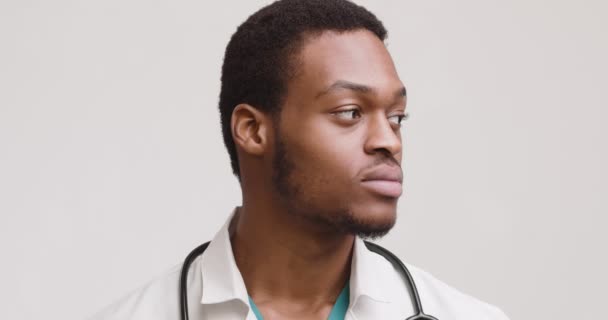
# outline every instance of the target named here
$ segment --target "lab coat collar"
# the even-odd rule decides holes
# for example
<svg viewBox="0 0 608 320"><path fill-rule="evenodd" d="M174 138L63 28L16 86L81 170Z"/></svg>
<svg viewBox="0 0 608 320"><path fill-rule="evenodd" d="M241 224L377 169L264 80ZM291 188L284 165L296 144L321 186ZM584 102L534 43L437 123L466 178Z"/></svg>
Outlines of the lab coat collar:
<svg viewBox="0 0 608 320"><path fill-rule="evenodd" d="M363 239L356 237L354 245L353 257L351 263L351 270L350 285L351 291L350 295L351 299L351 304L354 305L359 302L361 297L368 297L372 302L387 303L391 303L391 295L389 291L390 284L385 277L391 273L387 268L387 264L383 262L384 258L369 250L366 246Z"/></svg>
<svg viewBox="0 0 608 320"><path fill-rule="evenodd" d="M241 274L236 264L230 240L229 226L236 212L236 207L225 223L212 240L201 259L200 271L202 275L202 304L215 304L235 300L241 301L248 306L248 294ZM362 238L356 237L353 250L353 257L351 261L350 292L350 303L351 307L359 303L363 300L374 303L389 303L391 294L387 288L391 286L386 277L390 273L386 263L382 263L382 257L367 249Z"/></svg>
<svg viewBox="0 0 608 320"><path fill-rule="evenodd" d="M248 294L241 274L237 266L232 249L230 238L229 229L230 223L236 212L236 207L225 223L215 236L202 256L201 260L202 288L202 293L201 304L213 304L225 302L232 300L238 300L248 305Z"/></svg>

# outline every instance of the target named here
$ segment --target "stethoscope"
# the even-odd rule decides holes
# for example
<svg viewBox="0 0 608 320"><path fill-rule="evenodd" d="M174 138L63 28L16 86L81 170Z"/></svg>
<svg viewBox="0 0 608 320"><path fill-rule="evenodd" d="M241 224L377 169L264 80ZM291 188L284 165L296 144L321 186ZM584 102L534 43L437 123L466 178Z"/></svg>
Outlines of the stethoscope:
<svg viewBox="0 0 608 320"><path fill-rule="evenodd" d="M405 278L408 284L408 287L410 294L413 298L413 307L416 314L406 319L407 320L439 320L431 315L424 314L419 295L412 277L409 271L401 260L395 255L388 250L376 244L367 241L363 241L368 249L384 257L396 267ZM190 252L184 261L181 271L179 289L180 287L180 302L181 320L189 320L188 312L187 287L187 281L188 271L192 262L206 250L210 242L206 242Z"/></svg>

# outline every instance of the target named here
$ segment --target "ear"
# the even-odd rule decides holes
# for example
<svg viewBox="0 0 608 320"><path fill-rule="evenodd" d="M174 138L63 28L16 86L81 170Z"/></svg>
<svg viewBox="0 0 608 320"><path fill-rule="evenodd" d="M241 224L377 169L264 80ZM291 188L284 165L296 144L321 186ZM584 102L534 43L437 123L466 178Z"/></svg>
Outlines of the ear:
<svg viewBox="0 0 608 320"><path fill-rule="evenodd" d="M234 108L231 118L231 127L234 143L247 153L258 156L264 154L268 144L269 139L268 134L270 128L268 126L270 125L268 116L253 106L246 104L239 104Z"/></svg>

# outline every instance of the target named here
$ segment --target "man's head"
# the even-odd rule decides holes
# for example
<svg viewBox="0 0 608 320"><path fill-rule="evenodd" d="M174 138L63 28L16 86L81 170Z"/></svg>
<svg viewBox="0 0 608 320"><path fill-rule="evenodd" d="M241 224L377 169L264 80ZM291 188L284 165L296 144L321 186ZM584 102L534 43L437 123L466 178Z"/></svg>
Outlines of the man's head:
<svg viewBox="0 0 608 320"><path fill-rule="evenodd" d="M380 21L365 9L345 0L281 0L258 11L239 27L227 46L222 73L220 108L224 140L230 154L233 171L240 180L251 174L268 176L277 199L291 212L332 230L372 237L384 235L395 224L397 199L401 193L401 139L399 128L405 113L405 91L383 42L387 33Z"/></svg>

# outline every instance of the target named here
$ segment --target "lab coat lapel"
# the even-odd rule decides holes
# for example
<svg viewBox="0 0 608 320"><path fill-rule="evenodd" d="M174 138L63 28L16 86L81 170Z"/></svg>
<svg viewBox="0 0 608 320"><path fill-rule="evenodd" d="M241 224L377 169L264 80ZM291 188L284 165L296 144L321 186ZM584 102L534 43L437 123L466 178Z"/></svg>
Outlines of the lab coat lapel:
<svg viewBox="0 0 608 320"><path fill-rule="evenodd" d="M349 313L355 319L361 320L384 319L397 319L402 316L409 314L413 314L413 308L409 305L404 306L405 300L402 300L403 290L400 286L407 286L400 277L395 277L395 271L393 266L383 257L367 249L362 238L357 237L355 241L353 259L351 263L351 297L349 309Z"/></svg>

